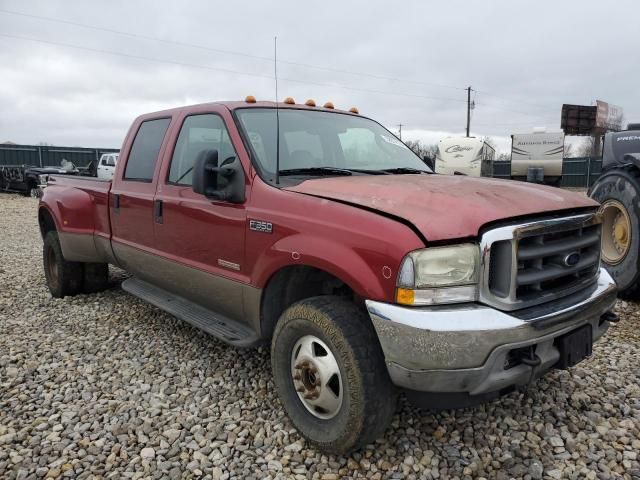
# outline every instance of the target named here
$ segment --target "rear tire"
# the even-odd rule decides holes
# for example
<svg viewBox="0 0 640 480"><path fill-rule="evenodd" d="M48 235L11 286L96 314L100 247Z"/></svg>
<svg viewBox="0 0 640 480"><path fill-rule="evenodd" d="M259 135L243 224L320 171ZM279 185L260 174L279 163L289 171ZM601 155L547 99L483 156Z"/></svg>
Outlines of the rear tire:
<svg viewBox="0 0 640 480"><path fill-rule="evenodd" d="M343 454L373 441L384 433L395 411L397 400L397 392L388 375L381 347L372 325L364 312L350 301L335 296L323 296L303 300L289 307L280 318L274 332L271 350L271 359L274 381L282 403L292 422L305 438L325 452ZM305 355L299 346L305 342L310 343L313 354ZM331 393L337 400L333 403L317 403ZM326 365L333 365L332 373L326 375ZM305 400L305 395L310 395L311 400Z"/></svg>
<svg viewBox="0 0 640 480"><path fill-rule="evenodd" d="M603 264L617 283L621 297L630 298L640 298L640 220L638 216L640 212L640 185L637 178L633 173L626 170L615 170L601 176L591 188L589 192L589 196L602 204L601 211L603 215L602 246L602 258Z"/></svg>
<svg viewBox="0 0 640 480"><path fill-rule="evenodd" d="M83 263L84 276L83 289L84 293L95 293L100 292L106 289L108 285L109 271L107 263Z"/></svg>
<svg viewBox="0 0 640 480"><path fill-rule="evenodd" d="M50 230L45 237L43 247L43 260L46 282L52 296L58 298L75 295L82 290L83 282L83 265L79 262L70 262L64 259L59 241L57 232Z"/></svg>

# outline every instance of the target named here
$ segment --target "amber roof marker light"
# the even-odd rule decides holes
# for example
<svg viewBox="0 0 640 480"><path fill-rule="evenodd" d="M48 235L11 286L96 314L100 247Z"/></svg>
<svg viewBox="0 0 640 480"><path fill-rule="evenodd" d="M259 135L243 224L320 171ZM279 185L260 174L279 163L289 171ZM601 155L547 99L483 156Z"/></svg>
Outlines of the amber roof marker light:
<svg viewBox="0 0 640 480"><path fill-rule="evenodd" d="M351 107L349 110L349 112L356 114L359 114L359 112L358 108L354 107Z"/></svg>
<svg viewBox="0 0 640 480"><path fill-rule="evenodd" d="M311 99L308 99L305 103L305 105L311 107L315 107L316 105L316 104L315 100Z"/></svg>
<svg viewBox="0 0 640 480"><path fill-rule="evenodd" d="M327 101L323 106L323 108L329 109L333 109L335 108L333 103L329 101Z"/></svg>
<svg viewBox="0 0 640 480"><path fill-rule="evenodd" d="M284 99L284 103L287 104L291 104L291 105L295 104L295 100L291 97L287 97Z"/></svg>
<svg viewBox="0 0 640 480"><path fill-rule="evenodd" d="M256 103L256 99L253 95L249 95L245 97L245 102L248 103Z"/></svg>

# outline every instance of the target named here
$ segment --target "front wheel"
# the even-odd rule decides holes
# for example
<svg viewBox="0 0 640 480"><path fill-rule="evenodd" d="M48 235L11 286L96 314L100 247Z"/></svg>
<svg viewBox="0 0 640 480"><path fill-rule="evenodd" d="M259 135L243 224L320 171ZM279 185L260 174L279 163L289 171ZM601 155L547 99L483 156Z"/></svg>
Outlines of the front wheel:
<svg viewBox="0 0 640 480"><path fill-rule="evenodd" d="M364 312L350 301L338 297L325 296L307 299L297 303L286 310L278 321L272 341L271 358L274 381L284 407L293 423L304 437L324 451L335 453L345 453L371 442L384 433L394 413L397 399L396 391L388 375L382 351L372 325Z"/></svg>
<svg viewBox="0 0 640 480"><path fill-rule="evenodd" d="M640 297L640 228L640 186L636 177L631 173L625 170L616 170L601 176L592 187L589 193L592 198L601 203L600 211L603 217L602 230L602 247L601 251L603 263L616 282L621 296L629 298L636 298Z"/></svg>

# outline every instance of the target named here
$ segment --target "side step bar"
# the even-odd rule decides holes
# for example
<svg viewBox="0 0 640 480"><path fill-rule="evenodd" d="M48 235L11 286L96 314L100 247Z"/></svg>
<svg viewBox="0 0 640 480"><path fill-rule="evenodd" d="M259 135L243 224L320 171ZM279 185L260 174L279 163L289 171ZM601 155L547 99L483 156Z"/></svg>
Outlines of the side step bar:
<svg viewBox="0 0 640 480"><path fill-rule="evenodd" d="M146 301L151 304L225 342L238 347L251 347L260 343L260 339L256 333L246 326L217 313L202 307L192 302L134 277L130 277L122 283L123 290Z"/></svg>

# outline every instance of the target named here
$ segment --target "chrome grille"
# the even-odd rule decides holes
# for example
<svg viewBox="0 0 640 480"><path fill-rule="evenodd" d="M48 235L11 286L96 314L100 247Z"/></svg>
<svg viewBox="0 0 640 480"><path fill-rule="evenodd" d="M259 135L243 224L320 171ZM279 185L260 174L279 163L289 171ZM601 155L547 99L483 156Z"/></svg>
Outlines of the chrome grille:
<svg viewBox="0 0 640 480"><path fill-rule="evenodd" d="M596 280L600 261L600 218L596 213L560 218L544 219L540 221L498 228L485 233L482 238L483 282L480 295L481 301L505 310L512 310L546 302L575 292Z"/></svg>

